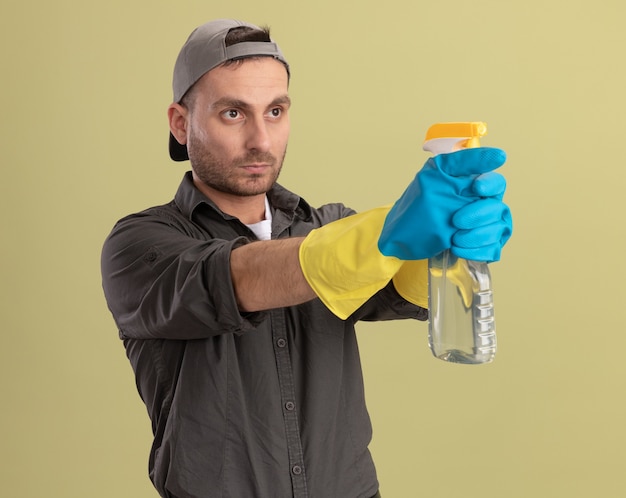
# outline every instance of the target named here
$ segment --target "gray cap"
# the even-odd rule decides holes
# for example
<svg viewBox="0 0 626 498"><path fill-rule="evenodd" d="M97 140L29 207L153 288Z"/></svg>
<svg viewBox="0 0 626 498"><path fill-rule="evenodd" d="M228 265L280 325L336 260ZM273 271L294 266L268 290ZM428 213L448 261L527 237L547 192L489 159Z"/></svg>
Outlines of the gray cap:
<svg viewBox="0 0 626 498"><path fill-rule="evenodd" d="M242 42L226 47L225 42L226 36L231 29L239 27L248 27L259 30L258 26L241 21L226 19L221 19L208 22L197 28L193 31L182 48L175 63L173 78L173 88L174 102L180 102L185 94L205 73L227 61L232 60L258 56L269 56L281 61L289 73L289 66L278 46L273 42ZM176 140L170 132L169 152L172 159L176 161L183 161L188 159L187 148Z"/></svg>

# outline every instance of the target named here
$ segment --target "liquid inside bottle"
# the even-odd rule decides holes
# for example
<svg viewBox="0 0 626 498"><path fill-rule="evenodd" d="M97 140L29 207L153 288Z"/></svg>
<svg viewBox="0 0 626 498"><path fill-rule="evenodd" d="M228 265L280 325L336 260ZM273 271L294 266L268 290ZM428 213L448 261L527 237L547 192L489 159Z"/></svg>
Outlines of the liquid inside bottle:
<svg viewBox="0 0 626 498"><path fill-rule="evenodd" d="M465 260L454 256L447 250L429 260L429 345L435 357L446 361L467 364L479 364L491 362L495 358L496 348L495 318L490 273L487 263Z"/></svg>

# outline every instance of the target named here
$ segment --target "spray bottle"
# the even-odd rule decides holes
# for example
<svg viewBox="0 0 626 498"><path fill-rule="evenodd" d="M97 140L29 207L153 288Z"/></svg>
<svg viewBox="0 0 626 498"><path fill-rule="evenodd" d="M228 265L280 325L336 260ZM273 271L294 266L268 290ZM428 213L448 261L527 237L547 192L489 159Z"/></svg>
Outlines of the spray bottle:
<svg viewBox="0 0 626 498"><path fill-rule="evenodd" d="M479 364L492 362L496 352L496 340L494 306L490 272L487 263L458 258L447 250L442 253L429 259L429 342L431 350L435 357L451 362L467 364ZM480 146L480 138L488 132L484 122L460 122L458 123L441 123L431 126L427 132L423 149L434 154L447 153L463 148Z"/></svg>

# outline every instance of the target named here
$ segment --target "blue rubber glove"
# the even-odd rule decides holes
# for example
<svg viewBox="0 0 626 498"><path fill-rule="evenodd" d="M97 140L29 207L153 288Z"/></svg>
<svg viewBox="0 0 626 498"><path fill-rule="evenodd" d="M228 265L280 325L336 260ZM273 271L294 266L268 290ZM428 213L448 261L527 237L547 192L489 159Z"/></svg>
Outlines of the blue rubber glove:
<svg viewBox="0 0 626 498"><path fill-rule="evenodd" d="M378 243L379 249L383 255L396 257L403 260L427 259L449 249L457 256L466 259L489 262L499 260L502 248L512 234L512 220L509 208L501 201L507 184L501 174L491 172L504 164L507 155L501 149L480 147L460 150L449 154L441 154L429 159L390 211L385 221Z"/></svg>

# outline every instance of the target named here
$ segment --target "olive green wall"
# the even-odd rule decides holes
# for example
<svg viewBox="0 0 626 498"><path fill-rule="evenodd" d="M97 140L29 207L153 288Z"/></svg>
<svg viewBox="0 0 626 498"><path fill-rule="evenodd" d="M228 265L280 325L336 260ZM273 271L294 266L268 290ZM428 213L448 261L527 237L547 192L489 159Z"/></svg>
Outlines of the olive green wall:
<svg viewBox="0 0 626 498"><path fill-rule="evenodd" d="M192 28L214 17L237 17L270 26L292 66L292 140L281 182L316 205L339 199L359 210L394 201L427 157L420 145L427 126L436 121L485 120L491 129L483 144L506 148L510 160L502 170L509 182L508 201L514 213L515 231L501 262L494 265L499 351L495 364L477 367L450 365L430 357L426 323L362 324L359 332L374 434L373 449L385 498L442 497L494 498L624 496L626 448L624 289L625 88L626 4L620 0L556 0L341 1L161 0L55 1L3 0L0 6L2 201L0 386L2 394L0 480L3 495L17 498L156 497L147 477L150 425L100 288L99 250L113 223L123 215L170 199L187 165L168 160L166 116L174 58Z"/></svg>

